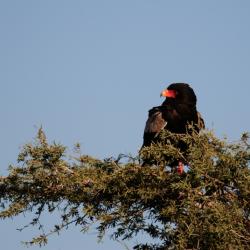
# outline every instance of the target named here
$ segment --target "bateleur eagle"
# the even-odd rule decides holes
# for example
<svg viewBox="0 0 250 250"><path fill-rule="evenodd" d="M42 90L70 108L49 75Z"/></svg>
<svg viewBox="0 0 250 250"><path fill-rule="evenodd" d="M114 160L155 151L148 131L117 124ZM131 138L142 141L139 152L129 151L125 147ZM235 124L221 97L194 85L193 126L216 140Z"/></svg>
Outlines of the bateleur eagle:
<svg viewBox="0 0 250 250"><path fill-rule="evenodd" d="M161 96L166 97L164 101L161 106L154 107L150 109L144 132L142 148L151 145L151 143L159 141L159 133L164 129L168 130L171 132L179 134L188 133L187 124L193 124L196 131L198 132L205 127L204 121L199 113L196 108L196 104L197 100L196 96L192 88L188 84L184 83L174 83L170 85L169 84L168 88L162 91ZM183 163L178 161L179 167L177 171L183 173Z"/></svg>

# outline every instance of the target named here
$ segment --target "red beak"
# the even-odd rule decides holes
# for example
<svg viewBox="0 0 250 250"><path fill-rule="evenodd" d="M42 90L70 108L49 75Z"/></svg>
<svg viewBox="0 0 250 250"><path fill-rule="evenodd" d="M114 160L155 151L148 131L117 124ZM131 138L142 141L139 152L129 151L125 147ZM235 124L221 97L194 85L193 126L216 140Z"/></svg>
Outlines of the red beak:
<svg viewBox="0 0 250 250"><path fill-rule="evenodd" d="M176 91L174 90L166 90L168 89L164 90L161 92L161 96L162 96L170 98L175 98L176 96Z"/></svg>

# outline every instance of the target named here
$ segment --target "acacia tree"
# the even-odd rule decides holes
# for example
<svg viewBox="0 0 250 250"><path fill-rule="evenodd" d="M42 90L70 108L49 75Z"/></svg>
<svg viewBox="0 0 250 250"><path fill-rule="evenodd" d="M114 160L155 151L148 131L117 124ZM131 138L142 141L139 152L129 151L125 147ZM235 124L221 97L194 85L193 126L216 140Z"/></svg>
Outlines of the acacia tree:
<svg viewBox="0 0 250 250"><path fill-rule="evenodd" d="M140 152L140 157L127 157L125 162L124 156L102 160L96 159L90 156L79 154L73 161L66 158L66 147L56 143L48 144L44 132L40 128L35 142L24 146L18 157L19 166L11 166L7 177L0 177L1 218L6 219L27 211L33 214L33 219L29 225L33 226L37 225L41 228L40 216L44 213L52 213L59 210L61 215L61 222L46 233L42 232L38 237L32 239L28 244L46 244L48 236L72 225L77 225L85 232L92 224L97 225L98 237L102 237L108 229L112 228L112 237L116 239L131 239L141 232L146 233L153 239L158 239L157 243L148 242L135 245L133 249L250 249L250 148L247 134L243 134L238 143L229 143L225 140L221 140L215 137L212 132L206 131L199 134L194 131L189 135L178 135L165 131L161 133L161 142L145 148ZM168 167L173 159L179 159L189 163L184 174L178 175L174 170ZM177 145L180 140L189 146L185 155L179 150ZM141 159L154 162L151 166L140 166Z"/></svg>

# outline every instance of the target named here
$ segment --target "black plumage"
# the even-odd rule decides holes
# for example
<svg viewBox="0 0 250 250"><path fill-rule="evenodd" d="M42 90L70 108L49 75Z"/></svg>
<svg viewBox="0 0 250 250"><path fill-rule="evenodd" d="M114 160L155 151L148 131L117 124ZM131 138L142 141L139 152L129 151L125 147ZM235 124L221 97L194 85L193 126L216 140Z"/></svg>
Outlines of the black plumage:
<svg viewBox="0 0 250 250"><path fill-rule="evenodd" d="M154 142L160 141L159 133L164 129L174 133L180 134L189 133L188 125L193 123L194 129L198 132L205 127L204 121L199 113L196 108L196 104L197 100L196 96L192 88L188 84L184 83L174 83L169 85L167 89L163 91L161 95L167 97L164 101L161 106L154 107L149 110L148 119L147 119L143 137L143 143L142 148L150 145ZM171 164L172 166L176 165L180 166L180 173L182 173L184 164L177 159ZM187 149L186 145L179 141L179 147L183 152ZM153 161L144 161L143 165L151 164Z"/></svg>

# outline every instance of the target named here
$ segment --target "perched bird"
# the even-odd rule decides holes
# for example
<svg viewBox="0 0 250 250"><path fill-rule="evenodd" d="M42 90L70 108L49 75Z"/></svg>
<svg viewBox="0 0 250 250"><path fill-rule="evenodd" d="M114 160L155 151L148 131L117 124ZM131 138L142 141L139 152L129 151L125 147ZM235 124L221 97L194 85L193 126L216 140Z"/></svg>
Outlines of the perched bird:
<svg viewBox="0 0 250 250"><path fill-rule="evenodd" d="M199 113L196 108L196 104L197 100L196 96L192 88L188 84L184 83L173 83L166 89L161 92L161 96L166 97L164 101L161 106L154 107L150 109L144 132L142 148L151 145L151 143L159 141L159 133L164 129L177 134L183 134L188 132L187 127L188 124L193 124L196 131L198 132L205 127L204 121ZM177 171L180 175L183 171L184 164L179 161Z"/></svg>

